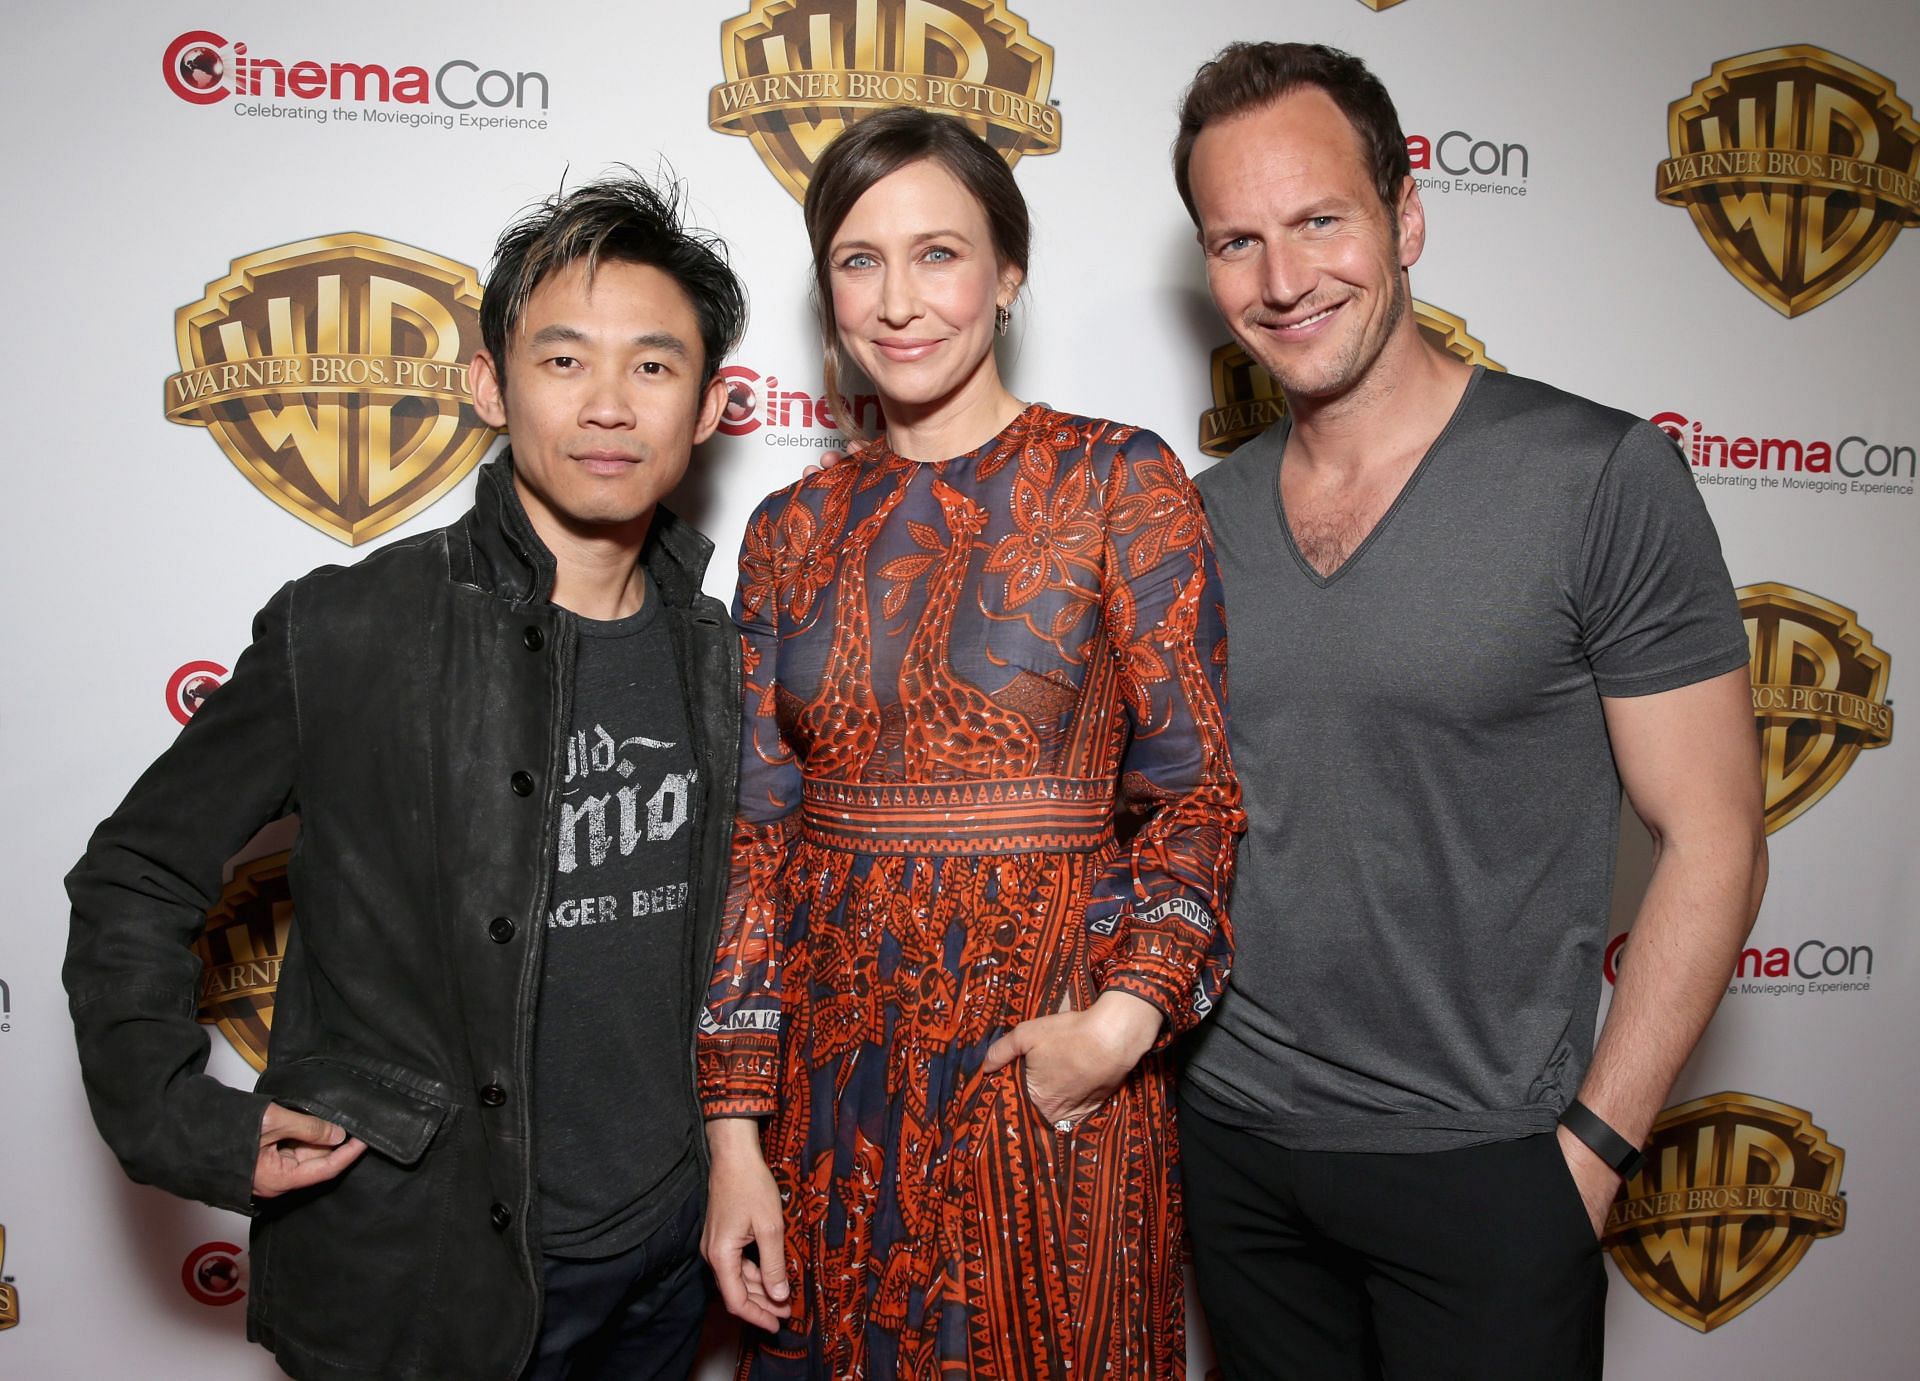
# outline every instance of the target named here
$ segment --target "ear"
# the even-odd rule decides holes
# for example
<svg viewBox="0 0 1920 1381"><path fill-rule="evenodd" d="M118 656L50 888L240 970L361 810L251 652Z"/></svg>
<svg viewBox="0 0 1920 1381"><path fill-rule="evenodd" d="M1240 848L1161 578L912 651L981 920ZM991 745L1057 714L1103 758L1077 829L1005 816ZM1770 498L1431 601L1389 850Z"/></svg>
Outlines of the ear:
<svg viewBox="0 0 1920 1381"><path fill-rule="evenodd" d="M497 429L506 429L507 421L503 382L489 353L484 348L476 350L470 365L468 381L475 411L488 426Z"/></svg>
<svg viewBox="0 0 1920 1381"><path fill-rule="evenodd" d="M716 429L729 397L728 381L717 373L704 388L699 402L692 444L698 445L709 439Z"/></svg>
<svg viewBox="0 0 1920 1381"><path fill-rule="evenodd" d="M1402 269L1410 269L1419 259L1424 249L1425 231L1424 209L1415 180L1409 176L1404 179L1395 209L1399 243L1399 264Z"/></svg>
<svg viewBox="0 0 1920 1381"><path fill-rule="evenodd" d="M999 290L996 296L996 306L1010 308L1017 297L1025 276L1024 272L1016 266L1009 264L1002 268L999 277Z"/></svg>

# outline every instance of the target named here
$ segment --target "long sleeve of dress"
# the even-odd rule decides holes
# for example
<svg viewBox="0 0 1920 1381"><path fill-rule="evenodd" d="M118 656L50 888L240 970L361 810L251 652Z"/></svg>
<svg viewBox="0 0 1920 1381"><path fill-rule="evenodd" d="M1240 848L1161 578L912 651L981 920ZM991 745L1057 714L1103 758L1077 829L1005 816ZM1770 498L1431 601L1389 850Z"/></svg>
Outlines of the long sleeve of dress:
<svg viewBox="0 0 1920 1381"><path fill-rule="evenodd" d="M1228 744L1224 684L1226 634L1223 599L1201 501L1177 458L1152 433L1121 431L1109 437L1119 448L1106 485L1107 537L1102 594L1107 633L1132 738L1122 760L1121 805L1145 818L1096 885L1088 916L1092 976L1096 988L1124 990L1150 1002L1165 1015L1167 1040L1204 1018L1223 992L1231 968L1232 939L1227 910L1237 838L1245 824Z"/></svg>
<svg viewBox="0 0 1920 1381"><path fill-rule="evenodd" d="M696 1045L699 1095L706 1117L770 1115L777 1107L776 1080L780 1040L785 868L803 794L800 765L782 736L776 714L779 604L783 593L796 603L791 577L783 590L777 517L785 500L777 494L763 503L750 520L742 548L733 617L743 642L743 720L738 802L732 841L729 885L722 915L714 975L700 1019Z"/></svg>

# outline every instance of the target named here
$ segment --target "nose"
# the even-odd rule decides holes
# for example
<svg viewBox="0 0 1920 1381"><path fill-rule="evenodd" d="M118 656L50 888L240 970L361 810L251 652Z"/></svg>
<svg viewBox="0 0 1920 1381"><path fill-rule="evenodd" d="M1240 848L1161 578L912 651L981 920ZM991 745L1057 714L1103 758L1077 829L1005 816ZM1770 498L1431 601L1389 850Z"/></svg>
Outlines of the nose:
<svg viewBox="0 0 1920 1381"><path fill-rule="evenodd" d="M890 264L882 270L881 290L878 311L880 320L888 326L898 328L909 324L921 314L916 293L909 273L905 267L897 267Z"/></svg>
<svg viewBox="0 0 1920 1381"><path fill-rule="evenodd" d="M1284 311L1292 308L1312 290L1318 278L1308 255L1289 244L1283 238L1273 237L1262 248L1260 286L1265 306Z"/></svg>
<svg viewBox="0 0 1920 1381"><path fill-rule="evenodd" d="M579 421L582 426L604 428L627 428L634 425L635 414L630 396L630 381L618 371L595 370L582 399Z"/></svg>

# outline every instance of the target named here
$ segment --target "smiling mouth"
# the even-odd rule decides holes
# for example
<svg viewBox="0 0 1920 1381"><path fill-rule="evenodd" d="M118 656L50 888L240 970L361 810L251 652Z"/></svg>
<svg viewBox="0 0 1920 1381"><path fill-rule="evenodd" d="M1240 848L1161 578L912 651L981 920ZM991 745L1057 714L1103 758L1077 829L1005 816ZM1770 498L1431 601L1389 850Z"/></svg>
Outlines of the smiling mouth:
<svg viewBox="0 0 1920 1381"><path fill-rule="evenodd" d="M942 342L937 339L878 339L873 341L874 346L884 357L897 362L911 362L925 357Z"/></svg>
<svg viewBox="0 0 1920 1381"><path fill-rule="evenodd" d="M1298 332L1303 331L1323 321L1338 311L1343 304L1335 304L1299 321L1290 323L1272 322L1261 323L1271 330L1284 333Z"/></svg>

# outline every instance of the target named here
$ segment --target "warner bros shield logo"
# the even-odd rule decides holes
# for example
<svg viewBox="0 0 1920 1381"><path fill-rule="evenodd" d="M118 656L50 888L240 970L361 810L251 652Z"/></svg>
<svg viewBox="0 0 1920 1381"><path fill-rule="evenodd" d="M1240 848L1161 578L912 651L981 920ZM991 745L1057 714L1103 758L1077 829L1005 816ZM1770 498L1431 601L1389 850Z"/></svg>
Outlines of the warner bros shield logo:
<svg viewBox="0 0 1920 1381"><path fill-rule="evenodd" d="M474 269L436 254L371 235L345 232L284 245L238 258L202 299L178 310L175 323L180 370L165 383L165 415L178 424L206 427L233 464L266 495L294 516L350 546L375 538L425 509L466 476L497 436L472 410L465 362L479 341L480 289Z"/></svg>
<svg viewBox="0 0 1920 1381"><path fill-rule="evenodd" d="M203 964L197 1020L217 1026L238 1053L258 1072L266 1067L276 991L293 916L293 903L288 876L289 850L258 857L238 866L215 906L209 910L205 927L192 948Z"/></svg>
<svg viewBox="0 0 1920 1381"><path fill-rule="evenodd" d="M1744 1093L1723 1092L1669 1108L1653 1125L1642 1170L1629 1181L1610 1210L1602 1241L1625 1278L1650 1304L1700 1332L1712 1331L1754 1305L1798 1266L1816 1239L1843 1231L1848 1205L1839 1188L1845 1155L1803 1109Z"/></svg>
<svg viewBox="0 0 1920 1381"><path fill-rule="evenodd" d="M1920 226L1920 125L1890 79L1817 46L1798 45L1773 48L1721 60L1669 109L1669 157L1658 165L1655 193L1661 201L1687 209L1702 237L1728 271L1764 302L1790 318L1812 310L1857 281L1881 259L1903 227Z"/></svg>
<svg viewBox="0 0 1920 1381"><path fill-rule="evenodd" d="M1023 156L1054 153L1060 148L1061 116L1048 101L1054 60L1051 46L1032 37L1025 21L999 0L754 0L747 12L722 24L723 83L711 89L708 125L717 132L747 137L768 168L796 200L803 200L818 156L842 130L880 109L904 103L961 118L1012 166Z"/></svg>
<svg viewBox="0 0 1920 1381"><path fill-rule="evenodd" d="M1214 349L1210 362L1213 404L1201 417L1199 447L1205 454L1223 458L1282 418L1287 407L1280 386L1248 354L1236 340ZM1432 344L1464 362L1503 372L1505 368L1488 356L1483 343L1471 334L1463 317L1416 299L1411 303L1421 334Z"/></svg>
<svg viewBox="0 0 1920 1381"><path fill-rule="evenodd" d="M1778 830L1809 810L1839 783L1863 750L1883 747L1892 740L1894 713L1887 699L1891 660L1848 607L1773 581L1736 590L1749 642L1754 711L1759 728L1767 832Z"/></svg>
<svg viewBox="0 0 1920 1381"><path fill-rule="evenodd" d="M0 1277L0 1332L14 1327L20 1323L20 1309L18 1292L10 1277ZM0 1267L4 1266L6 1243L6 1230L4 1225L0 1225Z"/></svg>

